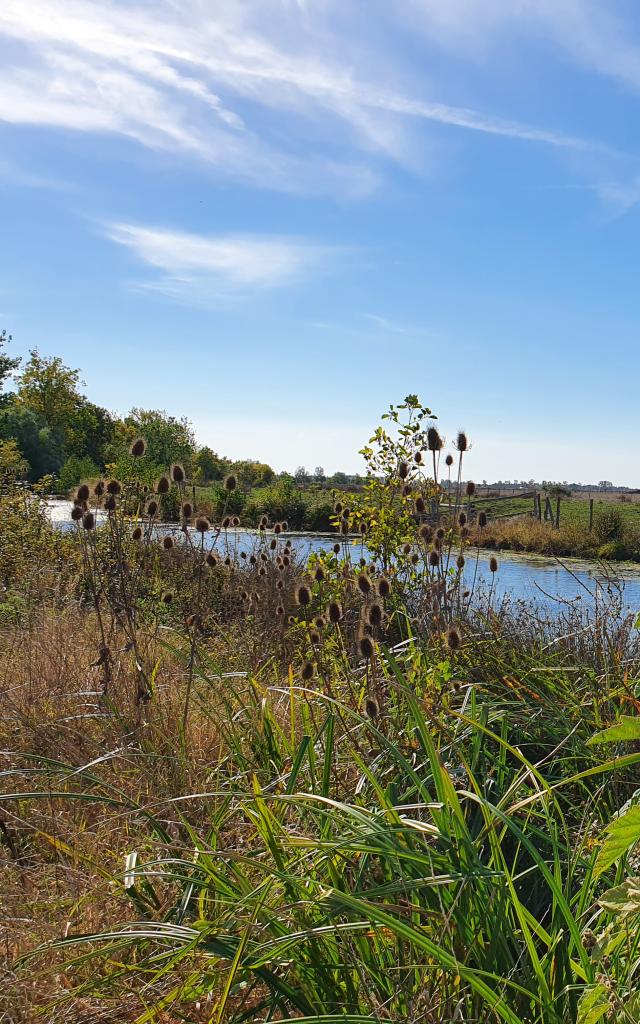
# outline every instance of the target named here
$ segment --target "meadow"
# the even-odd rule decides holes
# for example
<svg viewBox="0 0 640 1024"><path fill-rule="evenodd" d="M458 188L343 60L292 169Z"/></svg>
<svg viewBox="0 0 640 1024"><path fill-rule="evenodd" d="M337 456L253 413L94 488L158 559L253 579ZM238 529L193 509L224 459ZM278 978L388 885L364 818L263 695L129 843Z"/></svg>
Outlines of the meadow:
<svg viewBox="0 0 640 1024"><path fill-rule="evenodd" d="M640 884L638 877L640 758L640 648L635 620L612 594L601 594L594 614L579 605L559 606L555 614L495 596L494 587L463 589L461 569L478 557L478 532L492 530L491 519L469 520L470 487L461 485L446 515L425 521L446 450L430 412L413 395L389 411L364 451L372 473L361 493L331 506L335 547L301 565L288 539L289 523L262 519L252 554L236 552L230 532L239 480L230 472L213 521L195 504L184 468L176 462L149 487L144 481L145 439L132 439L130 475L78 486L69 533L52 530L40 502L10 489L0 499L2 766L0 813L3 977L0 987L0 1018L15 1024L85 1024L104 1021L213 1024L269 1021L560 1024L640 1020ZM172 533L157 533L161 501L177 491L181 525ZM469 440L459 431L450 458L461 481Z"/></svg>

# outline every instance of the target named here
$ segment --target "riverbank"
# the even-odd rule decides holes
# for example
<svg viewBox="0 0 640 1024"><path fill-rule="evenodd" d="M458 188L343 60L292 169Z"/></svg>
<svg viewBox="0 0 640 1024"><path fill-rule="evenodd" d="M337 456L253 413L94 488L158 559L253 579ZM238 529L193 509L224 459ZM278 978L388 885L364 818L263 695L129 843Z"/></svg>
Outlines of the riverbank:
<svg viewBox="0 0 640 1024"><path fill-rule="evenodd" d="M625 517L615 505L603 505L594 519L593 528L589 529L588 520L584 522L576 518L557 528L553 524L542 522L532 516L525 515L510 519L487 520L487 525L480 529L475 522L472 528L473 541L493 550L536 553L556 557L573 557L609 561L640 562L640 527L634 517Z"/></svg>

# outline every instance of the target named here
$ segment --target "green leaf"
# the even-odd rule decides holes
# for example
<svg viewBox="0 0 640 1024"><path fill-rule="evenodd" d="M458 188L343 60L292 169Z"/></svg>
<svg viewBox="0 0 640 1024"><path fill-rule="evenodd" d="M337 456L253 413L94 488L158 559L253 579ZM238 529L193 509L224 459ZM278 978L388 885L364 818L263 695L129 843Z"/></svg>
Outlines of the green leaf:
<svg viewBox="0 0 640 1024"><path fill-rule="evenodd" d="M640 716L622 716L619 722L597 733L586 742L591 746L607 743L635 740L640 740Z"/></svg>
<svg viewBox="0 0 640 1024"><path fill-rule="evenodd" d="M615 820L606 827L606 838L597 856L593 875L597 878L630 849L640 838L640 806L637 805Z"/></svg>
<svg viewBox="0 0 640 1024"><path fill-rule="evenodd" d="M604 984L597 984L585 990L580 999L578 1005L578 1011L576 1024L595 1024L609 1011L610 1007L608 992Z"/></svg>
<svg viewBox="0 0 640 1024"><path fill-rule="evenodd" d="M599 902L604 909L617 914L624 918L640 913L640 877L636 876L627 879L620 885L610 889L602 896Z"/></svg>

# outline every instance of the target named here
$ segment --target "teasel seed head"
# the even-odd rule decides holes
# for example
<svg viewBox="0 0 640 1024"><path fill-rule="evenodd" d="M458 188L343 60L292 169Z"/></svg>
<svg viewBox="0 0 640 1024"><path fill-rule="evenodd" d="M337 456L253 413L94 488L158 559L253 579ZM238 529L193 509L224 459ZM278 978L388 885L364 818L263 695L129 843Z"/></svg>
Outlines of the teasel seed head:
<svg viewBox="0 0 640 1024"><path fill-rule="evenodd" d="M117 496L122 492L122 487L119 481L115 479L112 479L107 482L106 487L107 493L113 496Z"/></svg>
<svg viewBox="0 0 640 1024"><path fill-rule="evenodd" d="M432 539L433 535L433 531L431 527L427 524L423 524L420 528L419 533L420 539L425 543L430 543Z"/></svg>
<svg viewBox="0 0 640 1024"><path fill-rule="evenodd" d="M483 529L487 524L487 516L485 511L481 511L478 516L478 526Z"/></svg>
<svg viewBox="0 0 640 1024"><path fill-rule="evenodd" d="M333 551L335 554L339 554L341 549L339 544L337 543L333 545Z"/></svg>
<svg viewBox="0 0 640 1024"><path fill-rule="evenodd" d="M341 531L344 536L347 536L349 533L349 522L347 519L343 519L341 523Z"/></svg>
<svg viewBox="0 0 640 1024"><path fill-rule="evenodd" d="M365 702L365 710L367 715L372 721L376 721L378 717L379 712L379 708L376 702L373 698L367 698Z"/></svg>
<svg viewBox="0 0 640 1024"><path fill-rule="evenodd" d="M422 496L419 496L415 499L414 506L416 514L421 515L426 512L426 507L424 499Z"/></svg>
<svg viewBox="0 0 640 1024"><path fill-rule="evenodd" d="M466 485L466 496L471 497L476 493L476 484L472 481L468 481Z"/></svg>
<svg viewBox="0 0 640 1024"><path fill-rule="evenodd" d="M326 626L326 621L323 615L319 615L314 618L314 623L317 628L321 630Z"/></svg>
<svg viewBox="0 0 640 1024"><path fill-rule="evenodd" d="M182 516L184 520L189 520L193 513L193 507L191 503L187 501L182 504Z"/></svg>
<svg viewBox="0 0 640 1024"><path fill-rule="evenodd" d="M278 579L276 583L276 588L279 590L283 590L285 585L283 580L282 579Z"/></svg>
<svg viewBox="0 0 640 1024"><path fill-rule="evenodd" d="M463 430L460 430L457 435L456 442L456 447L459 453L463 453L467 451L469 447L469 443L467 435Z"/></svg>
<svg viewBox="0 0 640 1024"><path fill-rule="evenodd" d="M377 602L374 602L368 606L368 622L373 627L378 627L382 625L383 617L383 610L381 605Z"/></svg>
<svg viewBox="0 0 640 1024"><path fill-rule="evenodd" d="M412 487L411 483L405 483L405 484L402 489L402 493L403 497L408 497L412 492Z"/></svg>
<svg viewBox="0 0 640 1024"><path fill-rule="evenodd" d="M262 578L266 577L267 572L266 568L263 566L261 566L258 571L258 575Z"/></svg>
<svg viewBox="0 0 640 1024"><path fill-rule="evenodd" d="M117 505L115 496L112 494L108 494L104 500L104 510L110 513L115 512Z"/></svg>
<svg viewBox="0 0 640 1024"><path fill-rule="evenodd" d="M157 514L158 508L158 502L154 499L152 499L148 502L146 511L148 516L152 518Z"/></svg>
<svg viewBox="0 0 640 1024"><path fill-rule="evenodd" d="M452 455L448 453L445 459L445 463L447 467L451 467L454 463L454 459Z"/></svg>
<svg viewBox="0 0 640 1024"><path fill-rule="evenodd" d="M218 559L214 553L210 551L207 554L205 560L207 565L211 568L215 567L218 563Z"/></svg>
<svg viewBox="0 0 640 1024"><path fill-rule="evenodd" d="M227 516L225 516L222 521L221 525L223 530L228 530L231 525L231 517Z"/></svg>
<svg viewBox="0 0 640 1024"><path fill-rule="evenodd" d="M324 570L322 566L318 565L315 570L314 577L317 582L321 582L325 580L326 576Z"/></svg>
<svg viewBox="0 0 640 1024"><path fill-rule="evenodd" d="M276 550L277 546L277 541L273 538L270 542L269 547L272 551Z"/></svg>
<svg viewBox="0 0 640 1024"><path fill-rule="evenodd" d="M365 558L361 557L358 564L362 567L365 568L367 563Z"/></svg>
<svg viewBox="0 0 640 1024"><path fill-rule="evenodd" d="M185 482L186 476L185 471L182 465L178 463L174 463L171 467L170 474L171 472L171 478L175 484L180 484Z"/></svg>
<svg viewBox="0 0 640 1024"><path fill-rule="evenodd" d="M435 426L431 426L427 432L427 446L429 451L434 452L440 452L443 446L443 441L439 432Z"/></svg>
<svg viewBox="0 0 640 1024"><path fill-rule="evenodd" d="M288 530L289 526L288 521L284 520L281 524L282 528L282 531L286 533Z"/></svg>
<svg viewBox="0 0 640 1024"><path fill-rule="evenodd" d="M443 527L439 527L436 531L435 535L437 539L441 541L444 540L446 533L445 529Z"/></svg>
<svg viewBox="0 0 640 1024"><path fill-rule="evenodd" d="M327 610L327 615L331 623L336 624L341 620L343 613L340 603L336 601L333 601L329 603Z"/></svg>
<svg viewBox="0 0 640 1024"><path fill-rule="evenodd" d="M411 556L410 560L413 565L417 565L420 560L419 556L418 554L414 552Z"/></svg>
<svg viewBox="0 0 640 1024"><path fill-rule="evenodd" d="M265 515L263 515L260 520L259 526L266 528L268 525L268 517Z"/></svg>
<svg viewBox="0 0 640 1024"><path fill-rule="evenodd" d="M280 604L276 606L276 615L280 618L284 616L285 612L285 608Z"/></svg>
<svg viewBox="0 0 640 1024"><path fill-rule="evenodd" d="M363 595L368 595L372 588L371 582L368 576L364 573L360 573L357 578L357 583L358 587Z"/></svg>
<svg viewBox="0 0 640 1024"><path fill-rule="evenodd" d="M146 440L142 437L137 437L132 443L130 449L130 455L135 458L141 457L145 454L146 448Z"/></svg>
<svg viewBox="0 0 640 1024"><path fill-rule="evenodd" d="M336 514L340 514L342 511L342 507L343 509L342 503L338 501L339 502L336 502L334 506L334 510Z"/></svg>
<svg viewBox="0 0 640 1024"><path fill-rule="evenodd" d="M398 474L401 480L405 480L409 474L409 464L405 461L401 461L398 468Z"/></svg>
<svg viewBox="0 0 640 1024"><path fill-rule="evenodd" d="M88 511L83 514L82 522L83 528L88 531L94 530L95 526L95 517L93 512Z"/></svg>
<svg viewBox="0 0 640 1024"><path fill-rule="evenodd" d="M465 564L465 560L464 556L461 554L457 556L456 563L458 569L461 570L463 569Z"/></svg>
<svg viewBox="0 0 640 1024"><path fill-rule="evenodd" d="M446 637L448 649L452 651L457 651L461 645L461 636L457 629L453 628L448 630Z"/></svg>
<svg viewBox="0 0 640 1024"><path fill-rule="evenodd" d="M203 516L198 516L195 521L195 528L198 533L204 534L210 530L211 525L207 517Z"/></svg>
<svg viewBox="0 0 640 1024"><path fill-rule="evenodd" d="M489 568L491 573L496 573L498 570L498 561L496 557L492 555L489 562Z"/></svg>
<svg viewBox="0 0 640 1024"><path fill-rule="evenodd" d="M321 638L320 633L316 630L312 630L310 633L310 641L313 646L316 647L321 643Z"/></svg>
<svg viewBox="0 0 640 1024"><path fill-rule="evenodd" d="M229 474L224 481L224 486L225 490L230 491L234 491L237 486L237 477L233 474Z"/></svg>
<svg viewBox="0 0 640 1024"><path fill-rule="evenodd" d="M429 559L428 559L430 567L435 568L439 566L440 560L440 554L438 550L432 549L429 554Z"/></svg>
<svg viewBox="0 0 640 1024"><path fill-rule="evenodd" d="M278 535L282 532L282 528L281 523L278 522L274 524L274 532L277 536Z"/></svg>
<svg viewBox="0 0 640 1024"><path fill-rule="evenodd" d="M367 635L363 633L358 638L358 648L361 656L367 660L373 657L375 648L372 639Z"/></svg>
<svg viewBox="0 0 640 1024"><path fill-rule="evenodd" d="M155 487L156 493L160 495L169 493L170 487L170 482L168 476L162 475L158 480Z"/></svg>
<svg viewBox="0 0 640 1024"><path fill-rule="evenodd" d="M417 451L414 456L414 460L417 465L421 465L423 461L423 456L421 451Z"/></svg>
<svg viewBox="0 0 640 1024"><path fill-rule="evenodd" d="M315 669L313 663L308 660L303 666L301 672L301 676L304 681L308 681L312 679L314 675Z"/></svg>
<svg viewBox="0 0 640 1024"><path fill-rule="evenodd" d="M286 555L283 555L283 566L286 567L290 566L291 562L290 558Z"/></svg>
<svg viewBox="0 0 640 1024"><path fill-rule="evenodd" d="M378 579L376 588L379 595L381 597L384 599L388 598L390 594L391 588L389 581L385 576L382 576Z"/></svg>
<svg viewBox="0 0 640 1024"><path fill-rule="evenodd" d="M71 510L70 514L71 518L74 522L79 522L83 517L83 511L81 507L77 505L74 505Z"/></svg>
<svg viewBox="0 0 640 1024"><path fill-rule="evenodd" d="M406 556L408 556L411 552L412 548L410 543L405 543L402 547L402 553Z"/></svg>
<svg viewBox="0 0 640 1024"><path fill-rule="evenodd" d="M136 526L133 530L131 535L133 541L139 542L142 538L143 532L141 526Z"/></svg>
<svg viewBox="0 0 640 1024"><path fill-rule="evenodd" d="M88 501L90 495L90 491L88 486L85 482L78 487L76 494L76 501L81 502Z"/></svg>
<svg viewBox="0 0 640 1024"><path fill-rule="evenodd" d="M167 535L163 538L162 545L163 549L167 551L173 549L174 545L174 541L172 535Z"/></svg>
<svg viewBox="0 0 640 1024"><path fill-rule="evenodd" d="M104 481L100 480L96 482L93 491L94 495L99 498L103 495L105 490L105 486Z"/></svg>
<svg viewBox="0 0 640 1024"><path fill-rule="evenodd" d="M173 601L173 592L167 591L161 596L162 603L167 604L171 604Z"/></svg>
<svg viewBox="0 0 640 1024"><path fill-rule="evenodd" d="M303 583L296 586L295 597L297 604L303 607L307 607L311 601L311 592L306 584Z"/></svg>
<svg viewBox="0 0 640 1024"><path fill-rule="evenodd" d="M258 560L254 554L250 554L249 561L251 565L256 565Z"/></svg>
<svg viewBox="0 0 640 1024"><path fill-rule="evenodd" d="M458 517L458 522L461 527L466 525L467 519L465 512L461 512Z"/></svg>
<svg viewBox="0 0 640 1024"><path fill-rule="evenodd" d="M224 565L228 567L232 566L232 560L230 556L226 556L224 560ZM254 595L254 600L259 601L259 595Z"/></svg>
<svg viewBox="0 0 640 1024"><path fill-rule="evenodd" d="M363 521L361 521L359 525L359 529L361 536L365 536L367 532L367 524Z"/></svg>

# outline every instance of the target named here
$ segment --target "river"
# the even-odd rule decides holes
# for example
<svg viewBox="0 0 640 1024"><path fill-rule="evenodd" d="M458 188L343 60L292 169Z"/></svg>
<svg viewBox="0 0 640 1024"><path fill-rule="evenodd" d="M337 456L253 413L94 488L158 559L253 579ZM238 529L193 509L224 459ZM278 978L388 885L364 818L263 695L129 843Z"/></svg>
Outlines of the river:
<svg viewBox="0 0 640 1024"><path fill-rule="evenodd" d="M561 608L565 602L578 601L591 605L597 590L599 597L620 591L623 605L628 611L640 612L640 566L633 563L610 563L606 565L598 562L568 558L560 560L544 556L503 552L492 552L480 549L477 564L477 581L486 588L493 584L495 597L510 596L517 600L533 600L548 609ZM291 533L286 536L303 559L314 551L331 550L336 540L335 536ZM251 553L259 543L260 536L256 530L229 530L226 541L230 551ZM71 501L52 500L47 503L50 520L64 528L74 528L70 519ZM474 549L468 552L464 573L469 586L473 581L476 571L476 554ZM498 558L499 568L493 581L488 562L493 554ZM225 538L222 534L217 541L217 549L225 555ZM205 548L211 547L215 539L213 531L205 537ZM354 559L361 556L361 546L358 541L353 548ZM161 527L162 532L178 532L176 527Z"/></svg>

